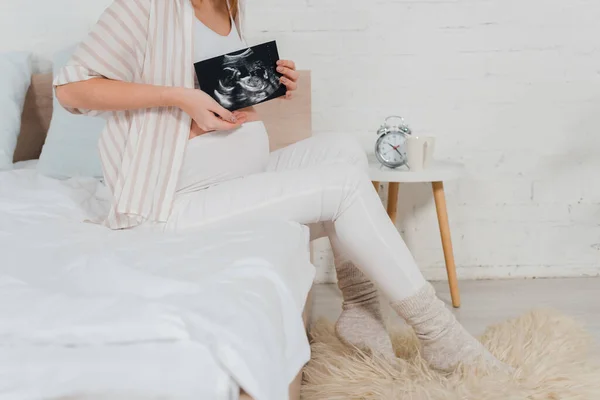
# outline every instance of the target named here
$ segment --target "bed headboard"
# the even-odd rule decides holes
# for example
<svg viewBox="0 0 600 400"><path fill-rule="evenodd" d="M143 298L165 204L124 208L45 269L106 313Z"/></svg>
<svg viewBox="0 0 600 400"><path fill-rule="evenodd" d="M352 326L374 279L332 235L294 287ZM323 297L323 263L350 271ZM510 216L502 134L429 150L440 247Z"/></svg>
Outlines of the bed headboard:
<svg viewBox="0 0 600 400"><path fill-rule="evenodd" d="M301 78L298 90L294 94L293 99L288 101L276 100L262 104L257 107L269 133L272 151L312 136L311 99L311 71L300 71ZM53 103L52 98L52 74L37 74L32 77L31 85L28 91L22 116L22 125L14 157L15 162L39 158L51 120Z"/></svg>

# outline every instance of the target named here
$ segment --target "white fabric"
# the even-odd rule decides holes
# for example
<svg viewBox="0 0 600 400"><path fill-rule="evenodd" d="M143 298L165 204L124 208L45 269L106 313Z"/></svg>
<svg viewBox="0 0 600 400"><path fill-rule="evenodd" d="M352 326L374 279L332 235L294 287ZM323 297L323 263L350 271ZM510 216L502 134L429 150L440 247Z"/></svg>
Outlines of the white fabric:
<svg viewBox="0 0 600 400"><path fill-rule="evenodd" d="M187 147L177 189L178 193L188 192L201 189L225 181L242 177L246 175L264 171L267 165L269 157L269 138L263 122L258 121L245 124L241 127L234 130L208 133L191 139Z"/></svg>
<svg viewBox="0 0 600 400"><path fill-rule="evenodd" d="M211 132L191 139L188 143L177 186L177 193L193 191L207 187L223 181L238 178L244 175L261 172L265 169L269 152L269 141L267 132L262 122L253 122L231 131ZM239 34L235 22L231 20L231 30L228 36L221 36L209 28L196 18L194 28L194 62L198 62L218 56L246 48L246 44ZM197 80L195 87L199 88Z"/></svg>
<svg viewBox="0 0 600 400"><path fill-rule="evenodd" d="M29 399L46 399L71 398L75 400L134 400L163 399L196 400L200 399L223 400L237 399L235 393L239 393L239 387L220 366L206 347L187 342L150 343L122 346L93 346L79 347L39 346L21 346L2 349L0 361L0 400Z"/></svg>
<svg viewBox="0 0 600 400"><path fill-rule="evenodd" d="M53 102L53 113L51 122L41 154L37 168L39 173L61 179L73 177L90 177L103 178L102 169L98 147L100 135L106 126L106 120L102 118L84 115L73 115L60 106L55 96ZM53 57L53 73L55 78L60 70L69 60L76 47L72 47L57 52Z"/></svg>
<svg viewBox="0 0 600 400"><path fill-rule="evenodd" d="M12 169L14 151L16 146L21 124L21 116L26 94L31 82L31 57L29 53L19 52L11 52L7 53L0 53L0 170Z"/></svg>
<svg viewBox="0 0 600 400"><path fill-rule="evenodd" d="M126 399L157 398L145 397L153 387L165 394L162 398L199 398L230 399L217 394L236 390L236 381L257 400L278 400L287 398L288 385L309 357L309 349L301 317L301 311L314 277L314 270L309 261L307 229L299 224L282 221L269 221L253 224L222 225L188 234L167 235L147 230L112 231L101 226L79 222L105 213L110 201L109 191L96 180L79 178L61 181L45 177L30 169L19 169L0 173L0 355L0 400L21 400L68 397ZM200 360L193 356L207 352L213 357ZM183 372L159 377L161 371ZM178 359L189 348L190 356Z"/></svg>
<svg viewBox="0 0 600 400"><path fill-rule="evenodd" d="M25 161L20 161L13 164L13 169L36 169L38 164L39 160L27 160Z"/></svg>
<svg viewBox="0 0 600 400"><path fill-rule="evenodd" d="M218 184L202 190L177 194L170 219L159 227L168 231L186 232L229 221L241 221L250 222L288 219L305 225L331 221L328 231L331 241L352 259L372 281L379 285L390 301L399 301L413 295L426 284L425 280L411 254L396 228L387 215L377 194L366 172L368 166L366 154L360 145L345 135L320 135L295 144L271 154L265 172L250 175Z"/></svg>
<svg viewBox="0 0 600 400"><path fill-rule="evenodd" d="M194 25L194 52L193 58L195 63L243 49L247 47L245 43L238 32L235 22L231 19L231 28L230 33L226 36L222 36L206 26L206 25L196 18Z"/></svg>

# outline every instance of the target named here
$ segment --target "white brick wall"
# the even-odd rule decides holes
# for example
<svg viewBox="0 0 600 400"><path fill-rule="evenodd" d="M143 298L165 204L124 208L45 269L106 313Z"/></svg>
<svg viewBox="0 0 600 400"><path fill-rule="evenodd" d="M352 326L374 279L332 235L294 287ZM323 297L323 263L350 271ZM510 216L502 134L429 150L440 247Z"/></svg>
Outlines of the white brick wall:
<svg viewBox="0 0 600 400"><path fill-rule="evenodd" d="M597 117L600 109L600 2L593 0L249 0L247 28L251 42L277 38L283 56L296 60L301 68L314 70L314 122L316 132L344 131L352 135L371 135L386 115L400 113L406 117L415 131L435 135L439 138L438 157L460 160L467 165L468 177L446 186L457 261L462 277L480 278L518 276L576 276L600 273L600 121ZM46 69L51 52L81 37L109 0L55 0L47 3L34 0L0 0L0 50L31 49L38 55L40 68ZM443 262L429 186L423 185L402 186L400 228L428 277L443 278ZM323 250L318 255L322 279L330 278L330 256Z"/></svg>
<svg viewBox="0 0 600 400"><path fill-rule="evenodd" d="M589 0L440 0L380 0L374 1L322 0L262 1L250 5L248 27L254 39L278 38L283 48L282 55L295 58L301 67L313 69L316 132L341 131L359 135L371 134L386 115L400 113L410 121L414 130L439 137L438 157L463 161L468 167L468 178L446 186L456 257L461 277L478 278L518 276L576 276L600 273L600 134L600 121L595 120L600 108L600 48L598 44L600 3ZM428 277L443 279L445 272L429 185L404 185L401 190L399 226ZM324 249L317 260L324 266L332 262ZM321 279L331 279L331 270L322 269Z"/></svg>

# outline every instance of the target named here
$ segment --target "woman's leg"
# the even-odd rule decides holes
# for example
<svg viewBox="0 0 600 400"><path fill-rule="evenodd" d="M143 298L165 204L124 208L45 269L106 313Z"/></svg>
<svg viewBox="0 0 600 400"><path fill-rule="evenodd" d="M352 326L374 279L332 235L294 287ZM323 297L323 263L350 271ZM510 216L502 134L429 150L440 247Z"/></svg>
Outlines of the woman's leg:
<svg viewBox="0 0 600 400"><path fill-rule="evenodd" d="M365 172L349 165L330 165L296 170L263 173L228 182L200 191L181 195L175 201L172 216L165 226L166 230L178 230L195 229L228 220L261 221L272 219L294 221L304 224L333 220L338 238L352 259L357 260L364 273L377 284L392 303L394 309L412 325L423 344L423 355L434 368L446 370L481 357L495 364L499 362L457 323L453 315L436 296L430 285L426 282L402 239L387 215Z"/></svg>
<svg viewBox="0 0 600 400"><path fill-rule="evenodd" d="M311 238L313 240L327 235L330 241L333 253L338 285L343 297L342 312L335 325L335 331L340 340L350 345L379 354L391 359L395 357L393 347L382 316L378 292L375 285L356 267L341 244L331 221L310 224ZM368 166L365 152L358 142L348 135L338 134L322 134L302 141L271 153L267 167L267 171L281 171L306 168L311 166L341 164L351 165L366 171Z"/></svg>

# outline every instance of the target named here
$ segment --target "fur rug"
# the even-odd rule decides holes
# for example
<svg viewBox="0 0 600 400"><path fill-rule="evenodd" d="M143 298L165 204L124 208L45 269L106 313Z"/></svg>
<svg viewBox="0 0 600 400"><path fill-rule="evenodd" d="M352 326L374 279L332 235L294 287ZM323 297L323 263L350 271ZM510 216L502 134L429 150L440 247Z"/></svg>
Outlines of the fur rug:
<svg viewBox="0 0 600 400"><path fill-rule="evenodd" d="M399 358L396 365L374 358L355 349L346 348L336 339L331 322L318 321L311 330L312 346L312 359L305 369L302 398L306 400L389 400L403 399L418 400L482 400L511 400L515 399L542 400L589 400L600 399L600 366L595 363L591 338L581 326L569 317L550 311L536 311L488 328L480 340L496 357L516 368L512 375L475 368L460 368L456 373L444 375L430 370L419 356L418 341L410 329L406 328L393 334L394 347Z"/></svg>

